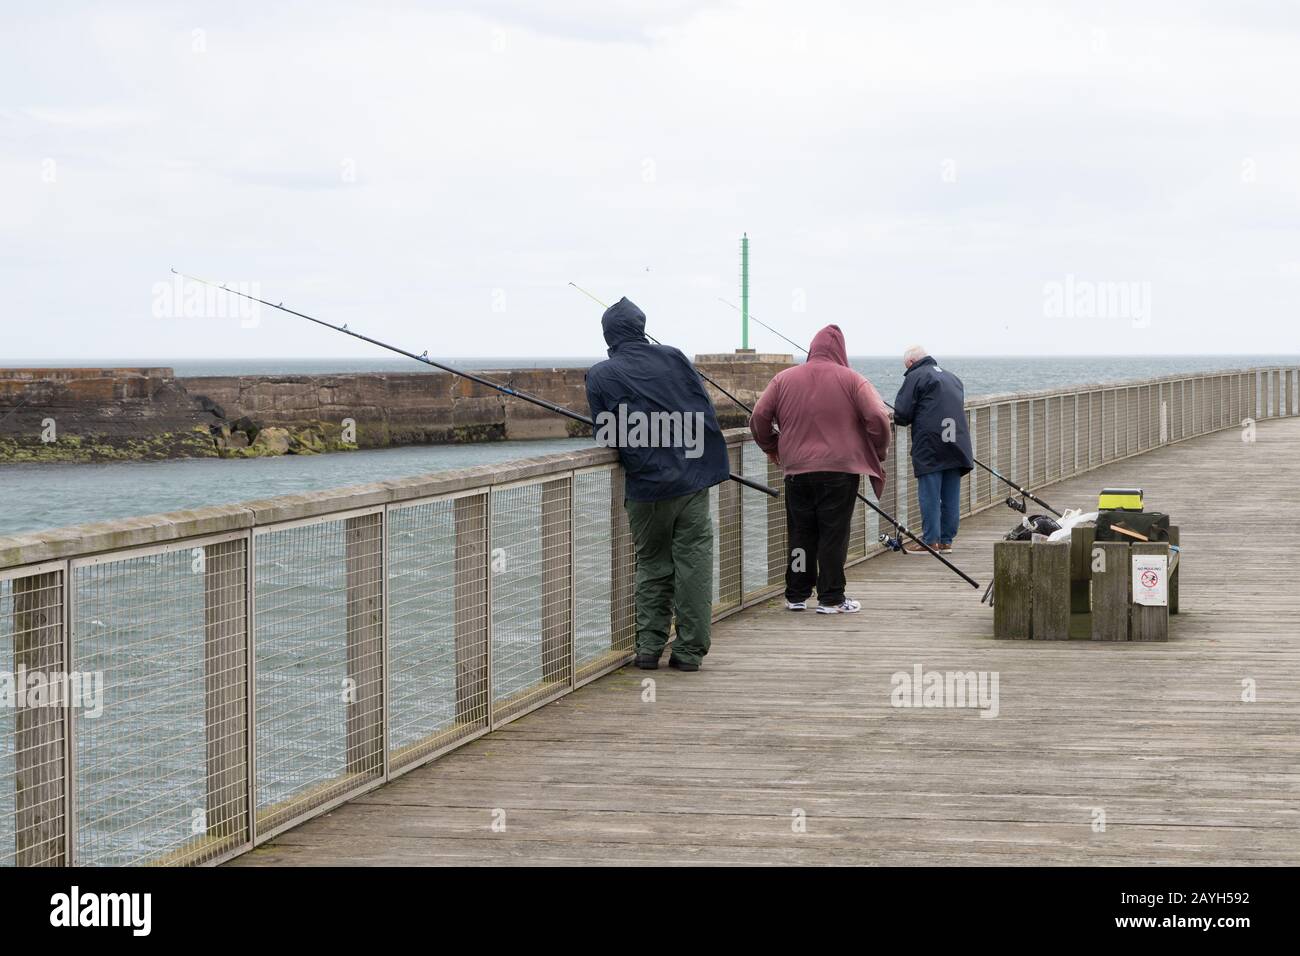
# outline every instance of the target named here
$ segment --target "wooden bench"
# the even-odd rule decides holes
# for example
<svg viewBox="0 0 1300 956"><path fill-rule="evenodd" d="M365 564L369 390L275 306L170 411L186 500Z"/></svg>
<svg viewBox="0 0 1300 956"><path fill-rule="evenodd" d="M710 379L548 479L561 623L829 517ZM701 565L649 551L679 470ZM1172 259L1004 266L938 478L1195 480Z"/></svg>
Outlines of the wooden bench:
<svg viewBox="0 0 1300 956"><path fill-rule="evenodd" d="M1179 613L1179 553L1170 549L1180 541L1178 527L1170 527L1168 542L1095 542L1093 526L1073 528L1070 539L1050 542L1002 541L994 544L994 637L1004 639L1067 640L1073 635L1100 641L1167 641L1169 615ZM1169 571L1166 606L1153 606L1132 603L1132 557L1136 555L1163 555Z"/></svg>

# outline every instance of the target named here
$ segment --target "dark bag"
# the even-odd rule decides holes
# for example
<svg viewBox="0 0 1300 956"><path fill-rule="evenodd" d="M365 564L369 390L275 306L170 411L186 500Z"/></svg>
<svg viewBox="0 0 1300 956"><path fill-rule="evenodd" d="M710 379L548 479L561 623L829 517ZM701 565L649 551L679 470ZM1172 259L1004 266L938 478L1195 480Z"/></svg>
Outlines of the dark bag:
<svg viewBox="0 0 1300 956"><path fill-rule="evenodd" d="M1005 540L1014 541L1031 541L1034 534L1048 535L1060 529L1059 523L1052 517L1040 514L1026 517L1005 536Z"/></svg>
<svg viewBox="0 0 1300 956"><path fill-rule="evenodd" d="M1095 541L1131 543L1139 540L1114 529L1118 526L1141 535L1151 542L1164 542L1169 540L1169 515L1159 512L1107 511L1099 511L1096 523Z"/></svg>

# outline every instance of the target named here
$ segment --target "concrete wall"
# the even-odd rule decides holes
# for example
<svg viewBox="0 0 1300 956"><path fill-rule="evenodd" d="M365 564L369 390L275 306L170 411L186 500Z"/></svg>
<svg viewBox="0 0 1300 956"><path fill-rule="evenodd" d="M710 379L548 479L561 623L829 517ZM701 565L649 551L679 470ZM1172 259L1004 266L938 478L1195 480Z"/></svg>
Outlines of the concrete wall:
<svg viewBox="0 0 1300 956"><path fill-rule="evenodd" d="M216 418L180 386L169 367L136 368L0 369L0 461L106 460L164 458L215 454L207 430Z"/></svg>
<svg viewBox="0 0 1300 956"><path fill-rule="evenodd" d="M291 454L342 447L341 431L347 419L354 421L357 448L579 436L589 432L578 423L456 376L440 372L360 373L324 375L174 377L170 368L92 369L0 369L0 461L184 457L222 454L280 453L253 438L265 427L282 428ZM751 406L774 374L793 363L790 356L748 353L700 356L700 369ZM587 414L583 367L482 371L484 377ZM744 426L748 415L710 386L710 392L724 427ZM60 440L53 443L42 440L44 420L54 417ZM232 447L232 435L243 447Z"/></svg>

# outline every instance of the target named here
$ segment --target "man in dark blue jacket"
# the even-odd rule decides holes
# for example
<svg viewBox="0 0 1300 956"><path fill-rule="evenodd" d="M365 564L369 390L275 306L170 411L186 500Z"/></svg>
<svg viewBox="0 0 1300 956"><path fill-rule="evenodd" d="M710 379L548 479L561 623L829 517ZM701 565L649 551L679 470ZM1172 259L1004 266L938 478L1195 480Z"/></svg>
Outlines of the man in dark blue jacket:
<svg viewBox="0 0 1300 956"><path fill-rule="evenodd" d="M894 402L894 420L897 426L911 426L911 457L916 478L923 525L922 540L936 550L950 553L959 524L961 477L973 470L973 455L964 405L964 386L958 377L943 368L919 346L912 346L904 355L905 375L903 384ZM918 544L907 544L906 551L924 552Z"/></svg>
<svg viewBox="0 0 1300 956"><path fill-rule="evenodd" d="M625 505L636 549L636 667L657 669L675 610L677 635L668 665L684 671L696 671L710 647L713 568L713 532L708 489L728 479L730 471L726 446L711 402L692 363L677 349L648 342L644 333L646 316L624 297L605 311L601 323L610 358L593 366L586 375L586 389L598 445L617 447L625 473Z"/></svg>

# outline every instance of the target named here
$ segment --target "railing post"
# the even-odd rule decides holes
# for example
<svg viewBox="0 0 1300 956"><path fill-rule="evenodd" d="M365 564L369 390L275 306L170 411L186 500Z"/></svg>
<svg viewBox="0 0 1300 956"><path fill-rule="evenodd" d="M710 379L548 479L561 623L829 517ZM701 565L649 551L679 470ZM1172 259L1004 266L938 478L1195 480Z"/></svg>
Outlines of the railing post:
<svg viewBox="0 0 1300 956"><path fill-rule="evenodd" d="M541 488L541 529L542 585L541 606L543 682L567 682L569 678L569 644L573 631L571 581L572 543L571 478L567 476L542 483Z"/></svg>
<svg viewBox="0 0 1300 956"><path fill-rule="evenodd" d="M66 719L70 723L72 712L65 685L63 707L22 704L15 709L15 866L60 866L69 864L67 845L72 836L66 824L66 804L71 792L65 752ZM12 579L13 657L15 676L24 672L39 672L51 675L61 674L70 669L65 661L65 622L64 607L65 571L56 570Z"/></svg>
<svg viewBox="0 0 1300 956"><path fill-rule="evenodd" d="M383 715L382 682L383 636L382 596L383 580L382 528L383 516L381 512L347 518L345 525L347 652L347 671L350 692L347 709L346 757L348 773L373 774L383 767Z"/></svg>
<svg viewBox="0 0 1300 956"><path fill-rule="evenodd" d="M489 663L490 647L489 618L490 582L489 527L488 512L490 491L454 498L454 643L456 702L456 723L464 725L476 726L488 723L490 712Z"/></svg>
<svg viewBox="0 0 1300 956"><path fill-rule="evenodd" d="M244 537L203 547L204 601L204 660L207 804L204 820L208 837L228 840L239 838L245 827L248 810L246 666L248 607L248 538Z"/></svg>
<svg viewBox="0 0 1300 956"><path fill-rule="evenodd" d="M719 579L719 605L724 608L738 606L743 600L743 538L742 503L739 483L728 481L719 486L719 522L718 537L720 552L718 559ZM731 471L740 475L743 469L743 445L729 445L727 450Z"/></svg>
<svg viewBox="0 0 1300 956"><path fill-rule="evenodd" d="M610 473L610 564L611 570L610 641L612 650L630 650L634 643L635 633L635 552L628 516L624 505L625 475L622 467L615 467Z"/></svg>

